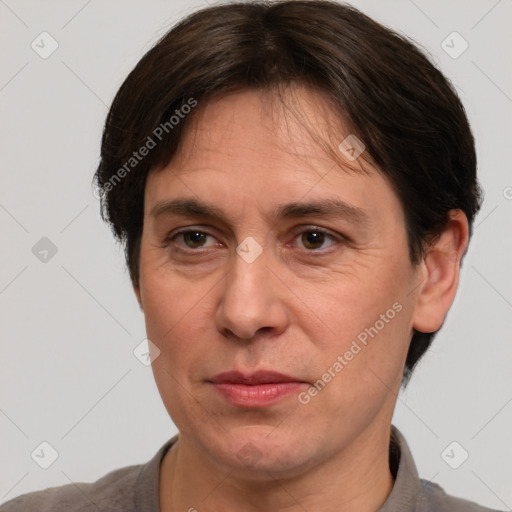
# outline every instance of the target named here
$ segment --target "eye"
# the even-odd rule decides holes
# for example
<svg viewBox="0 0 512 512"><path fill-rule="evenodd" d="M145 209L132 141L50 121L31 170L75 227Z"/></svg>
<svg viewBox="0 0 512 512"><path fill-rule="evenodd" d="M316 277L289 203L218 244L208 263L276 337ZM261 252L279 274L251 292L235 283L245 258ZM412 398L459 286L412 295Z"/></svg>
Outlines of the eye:
<svg viewBox="0 0 512 512"><path fill-rule="evenodd" d="M199 249L214 246L219 244L214 237L206 232L196 229L184 229L166 237L164 242L166 247L172 242L180 248L186 251L189 250L193 251ZM320 251L344 240L341 234L337 236L317 227L312 227L299 232L295 235L294 240L299 240L302 246L308 253ZM211 238L215 243L207 245L208 238ZM179 244L176 239L180 239L184 242Z"/></svg>
<svg viewBox="0 0 512 512"><path fill-rule="evenodd" d="M312 228L310 229L304 230L297 235L295 239L299 238L302 244L309 252L320 249L329 247L339 241L339 237L329 233L319 228ZM333 242L326 247L322 247L330 238Z"/></svg>
<svg viewBox="0 0 512 512"><path fill-rule="evenodd" d="M166 244L173 242L180 237L184 242L185 246L178 244L187 249L195 249L204 247L208 247L205 244L207 239L210 238L214 239L214 237L205 232L195 229L189 229L185 230L182 230L168 237L165 241Z"/></svg>

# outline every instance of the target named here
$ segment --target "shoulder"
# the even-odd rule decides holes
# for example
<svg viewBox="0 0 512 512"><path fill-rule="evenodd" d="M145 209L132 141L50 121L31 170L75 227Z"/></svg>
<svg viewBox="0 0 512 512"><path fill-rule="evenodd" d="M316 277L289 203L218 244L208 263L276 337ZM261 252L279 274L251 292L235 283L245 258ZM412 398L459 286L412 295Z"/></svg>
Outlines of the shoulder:
<svg viewBox="0 0 512 512"><path fill-rule="evenodd" d="M419 510L426 512L432 511L439 512L500 512L496 510L487 508L473 502L447 494L439 485L422 479L421 484L423 492L422 506Z"/></svg>
<svg viewBox="0 0 512 512"><path fill-rule="evenodd" d="M110 472L94 482L87 483L79 482L32 492L19 496L3 504L0 508L1 512L90 512L99 512L115 512L119 511L128 512L134 510L134 491L137 478L143 467L142 464L120 468Z"/></svg>

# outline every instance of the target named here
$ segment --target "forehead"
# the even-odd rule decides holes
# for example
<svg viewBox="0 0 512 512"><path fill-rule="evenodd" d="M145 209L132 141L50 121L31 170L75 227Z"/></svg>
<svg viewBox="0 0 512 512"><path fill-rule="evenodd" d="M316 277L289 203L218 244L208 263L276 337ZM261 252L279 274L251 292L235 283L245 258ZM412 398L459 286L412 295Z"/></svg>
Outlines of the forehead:
<svg viewBox="0 0 512 512"><path fill-rule="evenodd" d="M371 207L375 202L375 196L379 196L381 201L397 201L391 188L381 173L366 163L362 167L361 158L350 160L338 147L350 134L339 115L321 93L304 88L288 89L285 96L254 90L242 91L210 101L199 106L183 134L178 152L167 166L150 173L146 186L146 214L159 202L174 197L184 196L204 199L213 197L227 209L236 202L243 202L245 207L262 209L264 204L272 205L283 204L284 196L290 201L308 200L339 199L360 208Z"/></svg>
<svg viewBox="0 0 512 512"><path fill-rule="evenodd" d="M350 163L339 150L338 146L350 133L342 119L324 93L303 86L291 85L285 89L265 90L244 90L214 99L199 105L185 132L178 151L173 160L175 169L181 168L186 160L193 159L195 163L202 158L213 157L221 161L223 155L232 159L242 152L240 156L246 158L251 152L255 154L260 164L272 162L277 157L281 163L285 162L292 163L295 159L333 165L333 154L347 167ZM353 169L363 171L358 162L354 162ZM267 149L262 153L262 145Z"/></svg>

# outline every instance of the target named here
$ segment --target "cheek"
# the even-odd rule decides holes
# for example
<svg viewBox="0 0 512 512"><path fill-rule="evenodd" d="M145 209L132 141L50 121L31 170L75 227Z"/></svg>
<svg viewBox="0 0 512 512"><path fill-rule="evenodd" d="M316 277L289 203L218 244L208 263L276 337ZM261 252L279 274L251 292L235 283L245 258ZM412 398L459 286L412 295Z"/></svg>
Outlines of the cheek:
<svg viewBox="0 0 512 512"><path fill-rule="evenodd" d="M313 386L313 394L309 396L301 395L302 403L307 402L303 412L324 428L336 431L359 432L374 421L383 410L393 410L394 399L400 385L408 344L408 326L410 322L410 313L402 304L382 302L388 307L379 308L375 303L375 310L362 312L356 307L362 303L353 302L351 311L358 316L357 322L347 317L345 322L339 321L339 336L331 336L330 343L325 343L321 350L316 346L318 360L316 381ZM355 327L356 323L364 326L360 329ZM380 314L384 315L385 320L380 319Z"/></svg>
<svg viewBox="0 0 512 512"><path fill-rule="evenodd" d="M160 349L160 357L155 361L158 372L154 377L160 380L168 380L171 375L182 383L199 380L202 366L201 362L209 348L203 344L212 340L212 320L215 316L214 305L212 295L216 293L216 286L220 286L219 277L192 283L175 272L158 269L152 269L143 275L141 282L141 289L143 293L144 311L147 335Z"/></svg>
<svg viewBox="0 0 512 512"><path fill-rule="evenodd" d="M326 348L333 343L333 339L339 339L337 347L342 349L344 345L355 339L361 334L360 338L364 341L365 334L369 329L374 332L373 328L377 322L377 331L387 333L395 329L398 322L405 316L397 309L404 310L406 295L404 291L407 287L406 279L400 280L396 277L401 275L391 267L385 265L376 257L369 265L362 266L354 265L350 273L345 272L332 275L328 282L324 282L309 291L305 297L310 296L309 308L318 313L318 317L325 327L324 331L330 335L324 339L325 345L321 348ZM309 333L312 339L319 338L314 336L315 329L311 328Z"/></svg>
<svg viewBox="0 0 512 512"><path fill-rule="evenodd" d="M140 271L140 285L148 336L150 332L155 337L154 341L159 344L165 341L165 338L172 334L181 323L186 319L187 315L202 298L197 286L193 286L177 272L169 266L167 261L162 261L161 251L152 252L148 249L142 252Z"/></svg>
<svg viewBox="0 0 512 512"><path fill-rule="evenodd" d="M153 361L152 368L154 379L168 413L174 423L182 433L186 433L192 417L193 423L206 425L211 419L202 407L197 407L196 402L189 398L196 393L191 384L195 381L194 376L201 367L201 361L205 357L199 340L205 339L206 326L205 315L212 314L204 310L208 302L204 296L207 288L187 285L174 275L163 276L157 272L144 281L144 309L147 337L160 348L160 356Z"/></svg>
<svg viewBox="0 0 512 512"><path fill-rule="evenodd" d="M413 309L413 297L409 292L410 286L407 277L395 278L400 274L380 266L380 272L367 273L365 277L357 280L334 283L325 289L323 294L315 304L316 310L320 312L322 320L326 327L321 334L311 326L308 332L309 338L314 341L316 360L322 363L317 366L321 388L323 382L334 382L325 386L330 391L323 396L331 395L332 402L342 408L355 406L358 401L365 398L368 404L378 397L383 401L390 388L395 389L400 381L411 336Z"/></svg>

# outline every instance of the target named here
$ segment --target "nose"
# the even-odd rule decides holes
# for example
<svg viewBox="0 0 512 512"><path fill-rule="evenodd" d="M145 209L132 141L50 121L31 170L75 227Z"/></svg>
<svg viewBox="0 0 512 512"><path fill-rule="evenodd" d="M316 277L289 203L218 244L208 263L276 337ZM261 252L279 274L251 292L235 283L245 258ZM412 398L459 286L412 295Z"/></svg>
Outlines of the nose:
<svg viewBox="0 0 512 512"><path fill-rule="evenodd" d="M261 332L276 335L284 331L288 324L288 317L285 305L284 295L287 289L279 280L275 273L269 266L269 259L264 251L255 261L247 262L238 254L233 254L233 262L223 281L222 296L216 314L217 328L224 336L244 340L253 340Z"/></svg>

